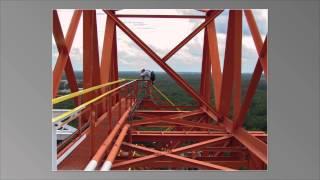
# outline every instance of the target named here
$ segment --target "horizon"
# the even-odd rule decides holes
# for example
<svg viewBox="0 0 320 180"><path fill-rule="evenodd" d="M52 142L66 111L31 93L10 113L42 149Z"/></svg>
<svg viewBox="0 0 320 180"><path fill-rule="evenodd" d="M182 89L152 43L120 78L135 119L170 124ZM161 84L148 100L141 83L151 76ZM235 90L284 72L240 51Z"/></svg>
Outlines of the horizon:
<svg viewBox="0 0 320 180"><path fill-rule="evenodd" d="M200 74L201 72L185 71L176 71L176 73L195 73ZM130 72L139 73L139 71L135 71L125 70L126 71L122 70L117 71L120 73L123 72ZM167 72L163 71L155 71L153 72L167 74ZM74 70L74 72L78 73L82 73L84 71L80 70ZM253 72L243 72L240 74L253 74ZM264 76L264 73L262 73L262 76Z"/></svg>

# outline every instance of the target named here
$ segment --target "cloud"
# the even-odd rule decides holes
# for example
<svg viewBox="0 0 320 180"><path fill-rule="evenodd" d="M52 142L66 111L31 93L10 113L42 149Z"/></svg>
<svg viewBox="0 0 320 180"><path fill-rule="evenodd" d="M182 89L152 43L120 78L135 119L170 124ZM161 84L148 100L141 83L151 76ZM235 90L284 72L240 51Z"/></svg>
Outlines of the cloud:
<svg viewBox="0 0 320 180"><path fill-rule="evenodd" d="M121 18L122 21L136 34L156 53L161 57L165 55L188 35L204 21L203 19L165 19ZM138 70L144 67L159 71L163 70L147 55L123 32L117 27L117 38L119 66L119 70ZM171 67L177 71L201 71L201 65L203 46L203 30L199 34L192 39L172 57L167 62ZM243 17L243 41L242 52L243 72L251 72L257 59L257 55L253 41L244 14ZM218 43L219 55L221 66L223 66L229 10L226 10L215 19ZM148 10L138 9L119 10L118 14L153 14L192 15L204 15L205 13L196 10L188 9L152 9ZM83 45L82 32L82 17L79 23L79 25L70 54L74 68L78 70L82 70ZM104 37L105 26L107 18L106 14L100 10L97 10L97 27L98 33L99 55L101 60L102 49ZM252 10L263 39L266 34L268 29L268 10L259 10ZM65 35L73 13L73 10L58 10L62 28ZM52 53L52 62L54 66L58 53L53 44ZM52 41L54 45L54 39L52 36Z"/></svg>

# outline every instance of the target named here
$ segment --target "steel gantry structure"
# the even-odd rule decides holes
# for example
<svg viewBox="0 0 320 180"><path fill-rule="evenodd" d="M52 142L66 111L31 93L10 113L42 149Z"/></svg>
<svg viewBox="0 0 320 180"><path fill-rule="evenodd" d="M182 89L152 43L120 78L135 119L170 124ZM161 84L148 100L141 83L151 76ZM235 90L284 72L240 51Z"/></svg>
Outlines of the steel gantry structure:
<svg viewBox="0 0 320 180"><path fill-rule="evenodd" d="M244 169L255 170L266 170L268 164L267 141L267 134L262 131L248 131L243 128L243 124L262 74L267 78L267 36L263 41L251 9L245 10L230 10L229 14L225 53L223 67L220 66L215 20L224 10L199 10L205 12L202 16L188 15L152 15L118 14L116 10L103 10L107 16L101 59L99 61L96 10L74 10L70 25L64 37L57 10L53 10L53 34L59 53L53 72L53 94L52 105L68 101L72 101L76 107L53 118L53 169L62 170L152 170L217 170L232 171ZM119 79L118 74L117 48L116 26L121 30L133 41L155 62L184 90L199 103L193 106L177 106L171 101L156 87L147 81L137 80ZM122 22L121 18L199 18L204 20L198 27L162 58L156 53L131 30ZM170 58L200 32L204 31L203 53L200 89L199 93L166 63ZM246 93L241 99L241 59L242 37L242 22L245 18L251 32L258 56L256 65ZM69 54L81 16L83 17L83 90L79 89ZM77 124L77 131L61 142L57 144L55 138L55 131L72 122ZM58 97L59 84L64 72L72 93ZM215 97L211 103L211 95Z"/></svg>

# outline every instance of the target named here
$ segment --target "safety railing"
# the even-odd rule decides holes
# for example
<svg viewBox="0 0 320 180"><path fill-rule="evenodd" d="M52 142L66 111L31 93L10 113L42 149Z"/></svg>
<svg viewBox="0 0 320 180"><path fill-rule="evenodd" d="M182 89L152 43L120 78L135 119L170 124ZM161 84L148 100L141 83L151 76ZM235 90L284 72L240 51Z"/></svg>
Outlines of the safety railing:
<svg viewBox="0 0 320 180"><path fill-rule="evenodd" d="M109 131L105 132L107 133L112 130L113 126L117 124L116 119L110 116L117 116L119 120L124 112L125 113L124 109L129 109L136 99L138 89L138 81L134 80L132 81L124 82L128 80L123 79L116 81L96 86L63 96L56 98L52 99L52 104L54 105L71 99L80 98L84 99L83 103L72 109L57 116L52 118L52 122L58 126L55 128L60 128L69 123L77 119L77 131L71 135L57 146L57 150L58 154L57 160L58 164L73 151L76 145L80 145L79 140L83 141L90 132L94 133L95 128L104 120L107 119ZM116 112L113 108L116 103L118 112ZM118 85L112 89L110 86L113 85ZM119 84L125 82L125 83L121 85ZM91 152L92 154L95 152Z"/></svg>
<svg viewBox="0 0 320 180"><path fill-rule="evenodd" d="M78 102L77 106L70 110L52 118L52 123L57 124L57 128L61 127L74 121L78 122L77 127L77 131L71 135L57 146L57 153L58 151L57 160L58 164L62 162L78 145L88 137L93 138L90 140L91 144L90 153L93 157L85 170L92 170L96 169L97 165L102 163L102 158L106 155L106 151L110 146L116 136L123 127L128 123L128 119L130 116L131 111L140 95L146 96L151 94L152 87L159 94L170 104L168 105L175 108L179 111L181 107L177 106L163 93L156 87L151 85L149 81L133 79L129 81L128 79L123 79L92 87L52 99L52 106L70 100L78 98ZM106 119L108 125L107 126L108 130L105 132L107 136L105 140L97 150L97 144L95 142L96 127ZM107 160L104 164L104 168L109 169L108 163L112 162L114 158L114 153L108 156ZM118 151L114 148L114 152ZM90 132L92 135L88 136Z"/></svg>

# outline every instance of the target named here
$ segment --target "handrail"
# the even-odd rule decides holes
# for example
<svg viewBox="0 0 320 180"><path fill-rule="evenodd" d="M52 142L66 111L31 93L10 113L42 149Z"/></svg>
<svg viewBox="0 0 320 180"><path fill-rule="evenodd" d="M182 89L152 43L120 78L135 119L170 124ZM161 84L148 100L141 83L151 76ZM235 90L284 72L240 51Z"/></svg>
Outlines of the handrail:
<svg viewBox="0 0 320 180"><path fill-rule="evenodd" d="M52 99L52 105L62 102L75 97L88 93L101 88L109 86L115 84L120 83L124 81L126 81L126 79L122 79L115 81L106 83L104 84L99 85L85 89L72 93Z"/></svg>
<svg viewBox="0 0 320 180"><path fill-rule="evenodd" d="M72 115L73 114L78 112L85 108L87 106L95 102L112 93L117 91L123 87L124 87L136 81L137 80L135 80L124 84L105 93L91 100L86 102L86 103L80 105L73 109L72 109L69 111L59 115L51 119L53 123L56 122L60 121Z"/></svg>

